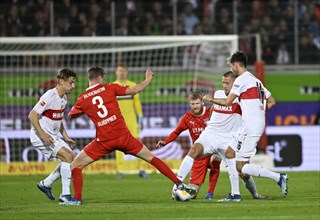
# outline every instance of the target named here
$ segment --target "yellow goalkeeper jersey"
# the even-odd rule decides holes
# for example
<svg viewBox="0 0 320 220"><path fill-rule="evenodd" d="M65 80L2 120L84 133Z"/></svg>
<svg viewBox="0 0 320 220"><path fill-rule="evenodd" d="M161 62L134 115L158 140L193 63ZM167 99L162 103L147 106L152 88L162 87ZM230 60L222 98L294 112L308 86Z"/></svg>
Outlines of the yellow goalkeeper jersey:
<svg viewBox="0 0 320 220"><path fill-rule="evenodd" d="M140 138L138 123L138 117L142 116L143 115L142 110L139 94L137 94L133 96L132 95L122 96L117 96L117 98L121 112L130 131L133 136L137 138ZM121 83L121 82L117 80L113 82L120 85L125 85L131 87L135 86L137 84L133 82L129 80L128 79L125 83Z"/></svg>

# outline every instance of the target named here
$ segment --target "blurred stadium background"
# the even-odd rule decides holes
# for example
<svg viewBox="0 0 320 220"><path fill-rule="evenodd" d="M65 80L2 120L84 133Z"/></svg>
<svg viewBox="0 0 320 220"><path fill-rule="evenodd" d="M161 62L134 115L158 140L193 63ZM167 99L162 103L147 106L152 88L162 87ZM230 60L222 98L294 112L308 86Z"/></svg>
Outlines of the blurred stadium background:
<svg viewBox="0 0 320 220"><path fill-rule="evenodd" d="M141 95L144 117L143 129L141 133L142 140L152 151L158 140L166 136L177 124L179 119L189 108L184 97L192 90L199 89L206 93L212 93L217 89L221 89L220 80L221 74L229 69L224 60L235 50L240 49L246 52L249 58L249 69L262 79L277 101L277 106L267 113L267 124L266 135L258 146L260 154L257 160L277 170L320 170L319 159L320 70L320 37L319 33L320 19L320 2L308 0L229 0L192 0L186 1L172 0L156 1L122 0L118 1L100 0L81 1L69 0L52 1L48 0L2 0L0 10L1 37L0 42L0 120L0 129L1 175L30 174L41 174L50 173L56 162L47 162L41 153L33 149L29 141L30 123L26 117L39 97L47 90L55 86L55 74L60 67L69 67L79 72L79 78L70 98L69 111L77 96L87 87L86 69L91 66L101 66L106 70L108 82L114 81L116 64L126 63L129 70L129 79L138 82L143 79L145 69L150 66L157 74L153 83ZM158 156L165 159L173 169L178 168L181 160L190 147L190 140L186 132L180 138L162 150L153 151ZM94 127L86 117L74 121L64 120L68 132L78 143L77 152L94 137ZM86 172L97 173L114 173L116 170L113 153L103 160L89 167ZM137 168L132 160L128 160L128 172L135 172ZM153 171L151 167L145 165L146 170Z"/></svg>

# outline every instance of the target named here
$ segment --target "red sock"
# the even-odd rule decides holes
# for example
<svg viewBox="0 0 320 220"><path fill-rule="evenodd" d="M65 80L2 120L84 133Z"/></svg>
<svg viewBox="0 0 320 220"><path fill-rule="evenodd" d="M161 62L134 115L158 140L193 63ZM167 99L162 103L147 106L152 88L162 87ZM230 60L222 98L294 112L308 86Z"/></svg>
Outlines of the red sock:
<svg viewBox="0 0 320 220"><path fill-rule="evenodd" d="M212 161L211 165L211 169L209 175L209 183L208 192L212 192L210 193L214 194L214 190L217 183L218 178L220 173L220 161L214 161L216 160Z"/></svg>
<svg viewBox="0 0 320 220"><path fill-rule="evenodd" d="M172 171L163 161L156 157L153 157L153 158L150 163L151 164L158 169L161 173L169 178L172 182L177 183L181 182Z"/></svg>
<svg viewBox="0 0 320 220"><path fill-rule="evenodd" d="M73 186L74 188L74 198L77 200L81 200L82 198L83 179L82 173L82 169L78 168L76 168L72 169Z"/></svg>

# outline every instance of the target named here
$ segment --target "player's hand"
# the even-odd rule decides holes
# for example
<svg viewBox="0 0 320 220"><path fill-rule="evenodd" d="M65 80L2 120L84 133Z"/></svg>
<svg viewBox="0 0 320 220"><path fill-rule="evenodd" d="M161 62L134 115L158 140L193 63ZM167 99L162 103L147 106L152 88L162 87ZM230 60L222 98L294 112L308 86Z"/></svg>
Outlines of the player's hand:
<svg viewBox="0 0 320 220"><path fill-rule="evenodd" d="M76 142L72 139L68 137L69 138L64 138L64 139L69 145L72 149L76 146Z"/></svg>
<svg viewBox="0 0 320 220"><path fill-rule="evenodd" d="M212 102L212 98L213 99L210 95L207 95L203 96L203 101L208 102Z"/></svg>
<svg viewBox="0 0 320 220"><path fill-rule="evenodd" d="M45 133L40 134L40 138L41 138L43 142L51 144L53 144L55 140L54 139L52 136L44 132Z"/></svg>
<svg viewBox="0 0 320 220"><path fill-rule="evenodd" d="M146 71L145 75L146 79L146 80L151 81L154 75L154 74L151 69L148 68Z"/></svg>
<svg viewBox="0 0 320 220"><path fill-rule="evenodd" d="M157 143L156 148L160 148L166 145L167 144L163 141L161 140Z"/></svg>

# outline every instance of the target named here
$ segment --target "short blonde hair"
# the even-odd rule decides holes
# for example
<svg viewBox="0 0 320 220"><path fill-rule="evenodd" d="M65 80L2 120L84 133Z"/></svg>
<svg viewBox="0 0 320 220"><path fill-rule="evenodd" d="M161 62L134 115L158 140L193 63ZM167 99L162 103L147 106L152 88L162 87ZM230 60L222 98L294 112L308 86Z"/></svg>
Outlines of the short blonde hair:
<svg viewBox="0 0 320 220"><path fill-rule="evenodd" d="M189 101L192 100L200 99L201 101L203 99L203 95L199 90L195 90L197 91L193 91L190 95L189 93L188 99Z"/></svg>

